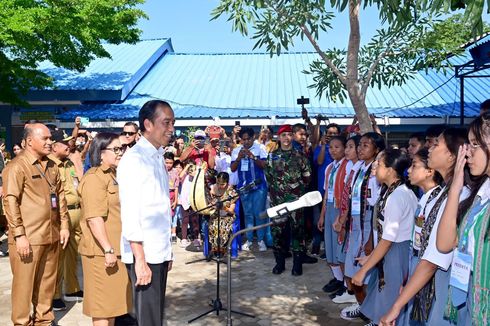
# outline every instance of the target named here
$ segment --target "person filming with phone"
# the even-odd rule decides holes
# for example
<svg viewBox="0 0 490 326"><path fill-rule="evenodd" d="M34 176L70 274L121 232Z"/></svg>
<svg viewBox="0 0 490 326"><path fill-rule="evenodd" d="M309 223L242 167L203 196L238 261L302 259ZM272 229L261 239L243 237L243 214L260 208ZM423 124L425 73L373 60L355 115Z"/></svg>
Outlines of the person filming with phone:
<svg viewBox="0 0 490 326"><path fill-rule="evenodd" d="M203 130L199 129L194 132L194 137L191 142L189 146L185 148L180 156L180 160L184 161L188 159L192 160L197 166L201 166L206 161L208 168L214 169L215 165L216 151L211 144L206 144L206 134Z"/></svg>

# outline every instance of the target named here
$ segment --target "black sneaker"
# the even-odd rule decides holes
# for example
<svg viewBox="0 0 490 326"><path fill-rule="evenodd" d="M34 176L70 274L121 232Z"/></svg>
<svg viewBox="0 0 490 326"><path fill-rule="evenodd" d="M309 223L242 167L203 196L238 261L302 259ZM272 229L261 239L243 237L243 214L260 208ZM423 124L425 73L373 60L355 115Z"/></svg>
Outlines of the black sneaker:
<svg viewBox="0 0 490 326"><path fill-rule="evenodd" d="M62 311L66 310L66 306L64 302L60 299L54 299L52 303L54 312L55 311Z"/></svg>
<svg viewBox="0 0 490 326"><path fill-rule="evenodd" d="M64 296L64 300L68 302L81 302L83 299L83 291L79 290L81 291L74 292L76 293L66 294Z"/></svg>
<svg viewBox="0 0 490 326"><path fill-rule="evenodd" d="M334 278L322 288L323 291L328 293L335 292L341 288L342 286L343 288L343 281L340 281Z"/></svg>

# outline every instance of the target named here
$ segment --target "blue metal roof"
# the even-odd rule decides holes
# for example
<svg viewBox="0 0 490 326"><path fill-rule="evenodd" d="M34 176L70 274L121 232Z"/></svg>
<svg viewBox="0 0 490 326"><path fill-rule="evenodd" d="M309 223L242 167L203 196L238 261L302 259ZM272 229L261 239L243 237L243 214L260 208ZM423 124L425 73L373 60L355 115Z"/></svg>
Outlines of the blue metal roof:
<svg viewBox="0 0 490 326"><path fill-rule="evenodd" d="M103 44L104 47L112 58L95 58L82 73L54 66L51 62L42 62L38 68L54 79L54 86L50 89L30 91L27 99L32 100L59 99L59 97L84 100L124 100L127 96L155 63L160 58L167 52L174 52L170 39L142 40L134 44Z"/></svg>
<svg viewBox="0 0 490 326"><path fill-rule="evenodd" d="M309 63L318 58L317 53L287 53L272 57L267 54L248 53L230 54L189 54L167 53L147 74L122 103L98 105L82 105L79 110L74 110L64 113L61 118L71 120L74 116L82 114L90 116L92 120L104 119L125 120L136 117L140 107L147 101L153 99L163 99L172 104L177 118L193 119L218 117L225 118L234 118L299 117L300 110L295 100L302 95L310 98L310 104L306 106L313 115L319 113L332 117L344 117L353 116L354 112L349 100L343 103L315 97L316 90L308 87L313 84L313 76L301 72L309 68ZM432 71L419 73L402 86L369 88L366 103L370 111L378 116L399 117L426 117L457 116L459 112L459 80L455 79L451 69L445 73ZM466 104L465 115L476 116L479 110L479 104L489 97L490 79L466 79Z"/></svg>

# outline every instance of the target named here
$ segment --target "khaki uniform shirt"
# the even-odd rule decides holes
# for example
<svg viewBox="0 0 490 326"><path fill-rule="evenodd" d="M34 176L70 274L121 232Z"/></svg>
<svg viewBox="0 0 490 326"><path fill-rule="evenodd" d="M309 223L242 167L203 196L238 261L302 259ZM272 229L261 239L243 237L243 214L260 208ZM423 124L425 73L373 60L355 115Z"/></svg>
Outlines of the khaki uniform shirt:
<svg viewBox="0 0 490 326"><path fill-rule="evenodd" d="M59 235L60 229L69 229L69 221L66 201L63 187L58 169L53 161L46 157L39 160L26 150L24 150L6 166L3 172L3 185L4 195L3 202L9 226L9 243L14 243L14 238L25 234L31 245L40 245L51 244L59 241ZM52 208L52 192L57 198L56 208Z"/></svg>
<svg viewBox="0 0 490 326"><path fill-rule="evenodd" d="M79 185L79 180L73 162L68 158L63 161L59 160L53 155L49 155L48 158L50 159L57 165L60 172L60 178L63 183L66 201L68 206L76 206L80 205L80 198L77 189ZM72 209L71 207L68 209Z"/></svg>
<svg viewBox="0 0 490 326"><path fill-rule="evenodd" d="M116 179L115 170L107 166L103 165L98 167L94 167L88 170L82 179L78 190L81 198L82 215L80 223L82 230L82 236L79 247L80 254L88 256L104 256L104 250L93 235L88 225L88 219L101 216L104 220L107 237L117 256L121 256L120 249L120 245L122 226L120 212L119 189Z"/></svg>

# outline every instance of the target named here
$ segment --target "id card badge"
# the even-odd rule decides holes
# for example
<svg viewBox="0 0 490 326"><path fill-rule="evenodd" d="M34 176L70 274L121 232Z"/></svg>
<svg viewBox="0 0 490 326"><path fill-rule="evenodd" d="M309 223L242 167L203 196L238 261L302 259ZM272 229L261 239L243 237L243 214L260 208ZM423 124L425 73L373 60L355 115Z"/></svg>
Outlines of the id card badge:
<svg viewBox="0 0 490 326"><path fill-rule="evenodd" d="M242 159L241 162L241 172L248 172L249 170L249 159Z"/></svg>
<svg viewBox="0 0 490 326"><path fill-rule="evenodd" d="M329 188L328 190L328 194L327 201L330 203L334 202L334 190Z"/></svg>
<svg viewBox="0 0 490 326"><path fill-rule="evenodd" d="M457 249L455 249L452 263L451 268L450 284L453 288L452 295L452 301L454 306L458 306L466 301L468 289L471 270L472 258L471 254L466 254L461 252Z"/></svg>
<svg viewBox="0 0 490 326"><path fill-rule="evenodd" d="M78 177L73 177L73 183L75 190L77 190L79 185L79 182Z"/></svg>
<svg viewBox="0 0 490 326"><path fill-rule="evenodd" d="M354 215L360 215L361 211L361 205L360 198L356 196L354 197L352 197L351 206L351 214Z"/></svg>
<svg viewBox="0 0 490 326"><path fill-rule="evenodd" d="M52 193L50 194L51 208L52 209L57 209L58 207L57 198L56 194Z"/></svg>

